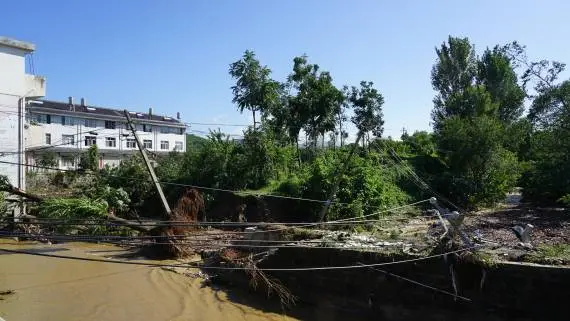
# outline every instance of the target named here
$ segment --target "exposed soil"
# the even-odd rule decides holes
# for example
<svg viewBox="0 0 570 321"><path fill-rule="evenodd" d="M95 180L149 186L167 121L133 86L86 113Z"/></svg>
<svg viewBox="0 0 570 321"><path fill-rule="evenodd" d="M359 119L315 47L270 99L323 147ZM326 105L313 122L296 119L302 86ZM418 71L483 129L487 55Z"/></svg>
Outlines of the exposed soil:
<svg viewBox="0 0 570 321"><path fill-rule="evenodd" d="M545 208L531 207L522 203L521 205L506 205L496 209L479 212L467 218L465 222L465 228L466 232L474 233L477 229L484 239L496 242L503 246L510 247L517 247L519 241L511 229L512 226L519 225L532 224L534 228L531 235L531 243L535 246L543 245L566 244L570 244L570 211L559 208Z"/></svg>

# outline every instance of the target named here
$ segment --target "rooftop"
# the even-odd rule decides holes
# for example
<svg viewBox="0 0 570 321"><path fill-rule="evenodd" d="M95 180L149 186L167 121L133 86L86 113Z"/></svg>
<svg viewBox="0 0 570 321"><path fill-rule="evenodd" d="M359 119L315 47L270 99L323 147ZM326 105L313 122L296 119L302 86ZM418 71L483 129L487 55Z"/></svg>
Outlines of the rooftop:
<svg viewBox="0 0 570 321"><path fill-rule="evenodd" d="M46 100L33 100L29 102L28 108L32 109L36 108L47 109L51 109L57 111L63 111L67 113L71 112L75 112L91 114L95 116L105 116L124 118L124 110L115 109L89 105L75 104L69 104L69 102L62 102ZM143 120L148 120L169 123L173 125L183 125L183 123L175 117L164 116L153 114L130 111L129 112L130 117L134 120L138 119Z"/></svg>
<svg viewBox="0 0 570 321"><path fill-rule="evenodd" d="M34 44L18 40L2 36L0 36L0 46L5 46L14 48L22 50L28 52L32 52L36 49Z"/></svg>

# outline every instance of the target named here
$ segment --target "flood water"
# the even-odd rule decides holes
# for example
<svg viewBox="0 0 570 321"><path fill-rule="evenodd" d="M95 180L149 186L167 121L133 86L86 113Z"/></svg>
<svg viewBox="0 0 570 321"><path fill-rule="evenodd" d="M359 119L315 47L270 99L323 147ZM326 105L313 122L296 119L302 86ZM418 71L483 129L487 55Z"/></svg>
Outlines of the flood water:
<svg viewBox="0 0 570 321"><path fill-rule="evenodd" d="M0 292L13 289L14 293L0 296L0 317L8 321L44 321L91 320L95 321L136 320L142 321L185 320L296 320L278 313L266 312L240 303L232 302L225 291L202 286L202 279L189 277L156 267L151 267L72 260L9 253L0 251ZM0 248L39 251L51 251L55 254L69 256L92 257L100 259L113 257L125 251L113 246L98 244L83 244L79 243L51 245L24 244L6 240L0 240Z"/></svg>

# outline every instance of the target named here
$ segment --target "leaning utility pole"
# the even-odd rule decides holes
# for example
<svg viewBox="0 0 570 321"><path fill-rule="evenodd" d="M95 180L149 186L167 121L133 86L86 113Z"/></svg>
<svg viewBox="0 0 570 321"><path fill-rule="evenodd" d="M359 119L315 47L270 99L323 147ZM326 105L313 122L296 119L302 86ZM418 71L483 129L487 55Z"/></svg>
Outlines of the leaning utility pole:
<svg viewBox="0 0 570 321"><path fill-rule="evenodd" d="M164 209L168 217L172 216L171 215L171 210L162 190L152 166L145 151L144 147L141 142L136 132L135 127L131 121L128 111L124 109L124 113L127 120L127 123L135 138L138 147L141 154L146 165L152 180L163 204Z"/></svg>
<svg viewBox="0 0 570 321"><path fill-rule="evenodd" d="M327 200L324 204L321 210L318 218L319 222L323 222L326 216L326 214L332 202L334 202L340 183L342 177L348 168L350 160L358 147L358 143L362 138L364 134L363 132L359 131L357 138L348 155L344 162L344 163L340 171L336 172L334 178L334 184L330 192L329 196Z"/></svg>

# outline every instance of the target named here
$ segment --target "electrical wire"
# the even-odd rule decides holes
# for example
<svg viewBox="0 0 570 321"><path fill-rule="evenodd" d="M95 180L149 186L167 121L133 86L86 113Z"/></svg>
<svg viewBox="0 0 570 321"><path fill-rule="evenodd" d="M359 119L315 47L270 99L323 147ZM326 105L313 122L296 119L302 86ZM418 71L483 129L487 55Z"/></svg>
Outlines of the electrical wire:
<svg viewBox="0 0 570 321"><path fill-rule="evenodd" d="M436 292L452 296L452 297L461 299L468 302L471 302L472 300L468 298L452 293L448 291L431 286L411 279L380 269L372 267L369 267L369 269L386 274L387 275L391 276L404 281L432 290Z"/></svg>
<svg viewBox="0 0 570 321"><path fill-rule="evenodd" d="M233 124L215 123L209 123L191 122L184 122L184 124L190 125L194 125L213 126L219 126L238 127L246 127L253 126L250 124Z"/></svg>
<svg viewBox="0 0 570 321"><path fill-rule="evenodd" d="M74 144L70 144L67 142L63 142L64 138L62 138L47 146L44 144L27 146L25 151L21 152L15 151L0 151L0 156L3 156L13 154L23 154L31 152L35 152L49 149L61 146L67 146L65 145L72 146L69 148L77 149L78 153L82 150L77 147L75 141ZM82 132L74 134L69 134L68 136L88 135L92 133L104 130L104 128L100 128L86 132ZM96 134L100 138L112 137L116 137L116 135L111 134L99 136ZM34 147L36 149L29 150ZM81 143L80 141L77 142Z"/></svg>
<svg viewBox="0 0 570 321"><path fill-rule="evenodd" d="M10 249L6 248L0 248L0 251L10 253L64 259L108 263L132 265L138 265L152 267L175 267L196 268L208 270L237 270L246 271L251 269L241 267L215 266L208 266L193 264L172 264L150 263L130 261L124 261L105 259L100 259L53 254ZM339 266L326 266L310 267L288 268L256 268L256 270L264 271L283 272L317 271L328 270L344 270L365 268L392 265L416 262L437 258L470 250L475 247L469 247L438 254L388 262Z"/></svg>
<svg viewBox="0 0 570 321"><path fill-rule="evenodd" d="M320 203L325 203L329 202L333 204L337 204L347 206L352 204L350 203L325 200L320 200L298 197L286 196L282 195L261 193L252 191L242 191L226 189L201 186L196 185L161 181L157 181L158 183L166 185L195 188L197 189L232 193L246 195L253 195L265 197L277 198L295 200ZM79 172L75 170L60 169L55 167L27 164L15 162L0 161L0 163L7 164L18 165L28 167L48 169L53 170L67 172ZM105 176L132 180L137 181L153 182L152 179L147 179L127 178L115 175L104 173ZM417 202L401 206L401 207L405 207L424 203L429 201L429 199L425 199ZM376 215L385 211L385 210L363 216L359 217L361 218ZM363 207L374 208L380 208L381 206L364 205ZM98 175L97 173L85 172L80 172L89 175ZM341 219L336 221L342 221Z"/></svg>
<svg viewBox="0 0 570 321"><path fill-rule="evenodd" d="M418 174L400 158L392 147L387 145L383 140L382 142L385 147L390 149L390 152L388 154L397 160L407 171L411 176L413 181L416 185L422 189L429 191L456 209L460 211L464 212L464 210L439 193L432 188L427 182L417 175Z"/></svg>
<svg viewBox="0 0 570 321"><path fill-rule="evenodd" d="M139 226L203 226L228 227L247 227L279 225L294 226L300 226L308 224L312 224L315 222L246 222L242 223L238 222L212 221L213 222L203 221L199 222L177 221L162 220L158 221L146 220L137 220ZM108 219L72 219L50 218L37 218L30 222L15 222L15 224L49 225L49 224L66 225L120 225L120 223L114 222ZM400 217L386 218L370 220L359 220L360 217L350 218L355 220L343 221L328 221L317 223L320 225L340 225L365 224L394 221L404 221L416 218L437 218L437 215L422 215L420 216ZM0 219L0 222L14 222L11 219Z"/></svg>

